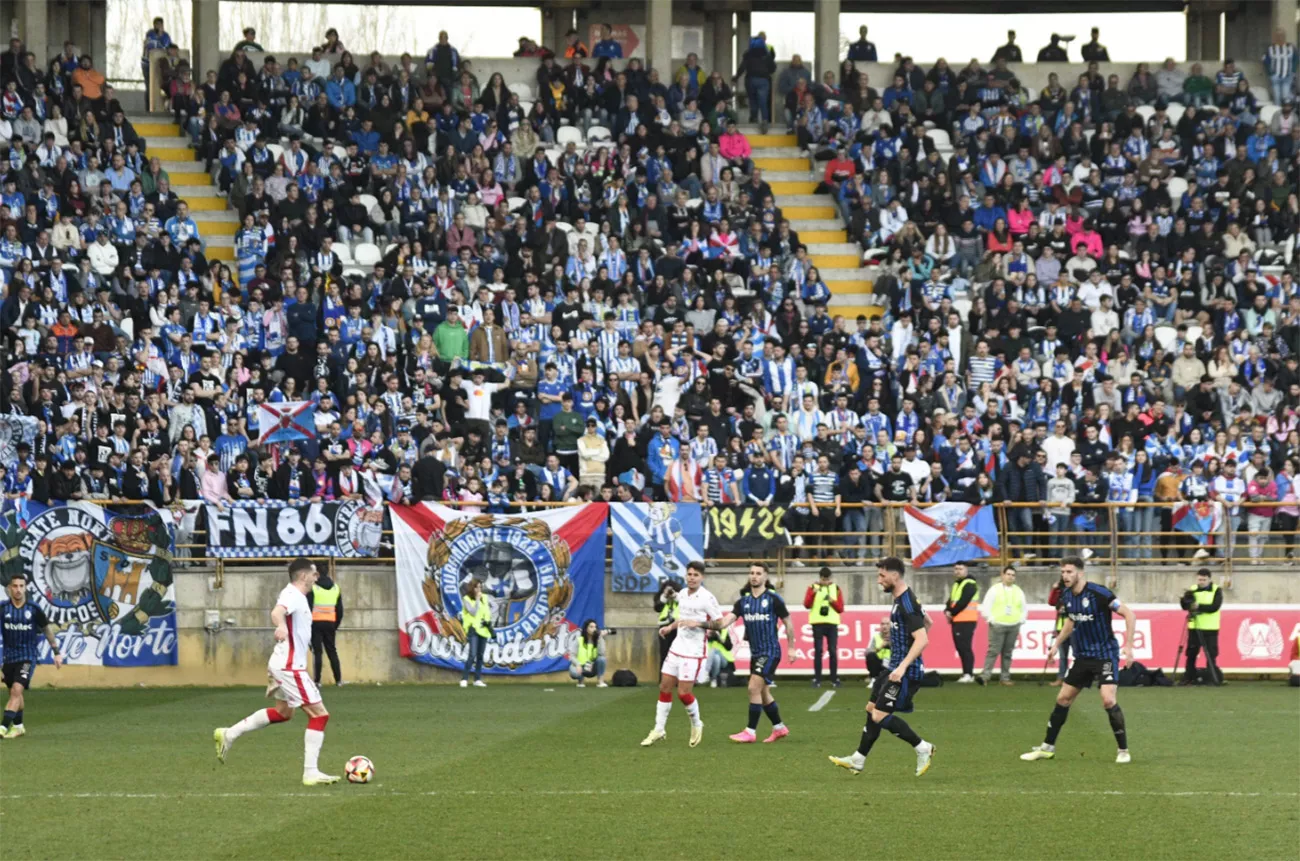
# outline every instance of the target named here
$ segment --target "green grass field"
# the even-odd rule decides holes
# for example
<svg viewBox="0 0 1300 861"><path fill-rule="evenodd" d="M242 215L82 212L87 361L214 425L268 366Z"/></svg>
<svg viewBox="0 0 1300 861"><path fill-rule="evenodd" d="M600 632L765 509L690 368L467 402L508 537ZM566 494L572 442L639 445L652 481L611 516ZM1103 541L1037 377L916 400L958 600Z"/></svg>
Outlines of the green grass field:
<svg viewBox="0 0 1300 861"><path fill-rule="evenodd" d="M817 713L808 710L823 693L790 678L775 691L793 735L778 744L734 745L725 738L745 722L744 690L701 690L706 736L700 748L688 749L685 711L675 703L666 741L646 750L637 745L653 723L653 688L619 689L494 685L484 690L421 686L352 686L324 691L331 715L321 766L338 774L349 755L367 754L377 765L376 783L307 789L300 782L304 717L243 737L225 767L216 763L211 728L232 723L266 702L254 689L37 690L28 695L26 738L0 742L0 855L17 858L758 858L811 857L1026 858L1293 858L1300 843L1300 696L1279 684L1239 683L1216 689L1122 689L1134 763L1115 765L1113 738L1094 691L1081 696L1061 737L1056 761L1024 763L1017 756L1040 740L1055 691L1022 682L1015 688L946 687L919 692L911 725L939 746L932 771L916 780L912 749L885 733L859 778L828 764L826 755L852 752L861 730L865 692L859 683L844 687Z"/></svg>

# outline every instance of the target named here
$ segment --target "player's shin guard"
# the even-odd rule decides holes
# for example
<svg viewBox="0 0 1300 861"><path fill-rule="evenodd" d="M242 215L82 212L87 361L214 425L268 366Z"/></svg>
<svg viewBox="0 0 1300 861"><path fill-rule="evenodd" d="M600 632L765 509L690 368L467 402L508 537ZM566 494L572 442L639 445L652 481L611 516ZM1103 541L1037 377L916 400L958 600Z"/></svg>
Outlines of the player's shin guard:
<svg viewBox="0 0 1300 861"><path fill-rule="evenodd" d="M762 707L764 711L774 727L782 726L778 704L774 701Z"/></svg>
<svg viewBox="0 0 1300 861"><path fill-rule="evenodd" d="M9 710L3 711L3 720L2 724L6 729L18 722L17 716L17 712Z"/></svg>
<svg viewBox="0 0 1300 861"><path fill-rule="evenodd" d="M662 732L665 728L667 719L672 707L672 694L660 691L656 709L655 729Z"/></svg>
<svg viewBox="0 0 1300 861"><path fill-rule="evenodd" d="M304 762L304 772L317 771L320 751L323 745L325 727L329 719L328 715L310 718L304 738L305 749Z"/></svg>
<svg viewBox="0 0 1300 861"><path fill-rule="evenodd" d="M748 714L748 728L752 731L756 730L761 717L763 713L763 706L758 703L750 703Z"/></svg>
<svg viewBox="0 0 1300 861"><path fill-rule="evenodd" d="M1106 710L1109 718L1110 724L1116 740L1118 749L1121 750L1128 750L1125 719L1120 706L1117 704Z"/></svg>
<svg viewBox="0 0 1300 861"><path fill-rule="evenodd" d="M910 727L905 721L895 715L890 714L881 724L882 727L888 730L896 736L911 746L915 747L921 744L922 740Z"/></svg>
<svg viewBox="0 0 1300 861"><path fill-rule="evenodd" d="M881 731L881 725L868 718L866 725L863 732L857 752L864 757L868 755L876 740L879 736Z"/></svg>
<svg viewBox="0 0 1300 861"><path fill-rule="evenodd" d="M679 694L679 698L685 708L692 725L700 724L700 709L698 701L693 694Z"/></svg>
<svg viewBox="0 0 1300 861"><path fill-rule="evenodd" d="M1054 746L1056 740L1059 733L1066 722L1069 712L1069 707L1056 704L1050 716L1047 731L1045 737L1044 744Z"/></svg>

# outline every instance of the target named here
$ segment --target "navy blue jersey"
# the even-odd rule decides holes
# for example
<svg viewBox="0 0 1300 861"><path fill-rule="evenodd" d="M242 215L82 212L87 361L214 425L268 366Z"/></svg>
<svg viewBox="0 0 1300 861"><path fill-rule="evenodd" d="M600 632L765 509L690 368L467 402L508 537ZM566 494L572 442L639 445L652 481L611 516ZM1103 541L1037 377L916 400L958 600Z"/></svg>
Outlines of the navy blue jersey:
<svg viewBox="0 0 1300 861"><path fill-rule="evenodd" d="M769 589L764 591L762 595L757 597L747 593L739 598L734 605L732 611L735 615L744 619L745 640L750 644L751 653L757 655L776 655L780 653L780 639L778 635L778 620L787 619L789 613L781 597L775 592Z"/></svg>
<svg viewBox="0 0 1300 861"><path fill-rule="evenodd" d="M1073 621L1072 647L1077 657L1119 661L1119 646L1113 630L1112 613L1120 608L1121 603L1112 591L1097 583L1087 582L1080 593L1076 594L1073 590L1066 590L1060 600L1069 618Z"/></svg>
<svg viewBox="0 0 1300 861"><path fill-rule="evenodd" d="M890 672L901 663L911 648L913 632L925 628L925 617L921 604L910 588L895 597L890 616L890 647L891 651L889 668ZM912 680L920 680L924 674L923 658L919 656L905 671L905 677Z"/></svg>
<svg viewBox="0 0 1300 861"><path fill-rule="evenodd" d="M2 662L6 664L38 661L38 648L44 637L43 630L50 623L41 608L29 601L19 608L7 601L0 605L0 644L3 648Z"/></svg>

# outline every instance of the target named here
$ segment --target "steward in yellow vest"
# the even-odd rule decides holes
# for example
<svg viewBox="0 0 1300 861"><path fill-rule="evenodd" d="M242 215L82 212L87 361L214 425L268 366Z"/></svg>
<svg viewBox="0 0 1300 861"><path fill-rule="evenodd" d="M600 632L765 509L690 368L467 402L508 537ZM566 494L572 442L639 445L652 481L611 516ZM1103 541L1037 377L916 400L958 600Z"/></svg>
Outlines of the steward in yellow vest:
<svg viewBox="0 0 1300 861"><path fill-rule="evenodd" d="M831 682L835 688L841 685L838 675L838 627L844 606L843 593L833 581L831 570L823 565L819 572L819 579L807 589L803 605L809 610L809 621L812 627L814 643L814 670L813 687L820 687L822 674L822 656L824 650L829 652L829 667Z"/></svg>
<svg viewBox="0 0 1300 861"><path fill-rule="evenodd" d="M890 626L890 618L887 614L882 619L872 639L866 655L866 664L869 675L873 678L878 677L889 664L892 655L888 633Z"/></svg>
<svg viewBox="0 0 1300 861"><path fill-rule="evenodd" d="M952 633L956 651L961 661L962 673L958 683L974 683L973 672L974 668L973 639L979 616L979 588L975 580L969 577L966 564L958 563L954 566L954 579L950 592L950 596L945 608L945 614L952 626Z"/></svg>
<svg viewBox="0 0 1300 861"><path fill-rule="evenodd" d="M597 687L608 687L603 678L606 665L604 637L616 633L611 629L601 629L594 619L588 619L583 624L580 632L568 656L570 661L569 674L577 683L577 687L585 687L587 679L596 678Z"/></svg>
<svg viewBox="0 0 1300 861"><path fill-rule="evenodd" d="M729 628L720 632L709 631L708 636L707 668L711 687L730 687L730 680L735 671L734 654Z"/></svg>
<svg viewBox="0 0 1300 861"><path fill-rule="evenodd" d="M481 678L486 647L493 634L491 623L491 610L488 599L482 592L482 582L472 578L464 587L461 601L460 622L466 638L468 648L462 671L461 688L469 685L468 678L471 671L475 674L474 687L487 687Z"/></svg>
<svg viewBox="0 0 1300 861"><path fill-rule="evenodd" d="M328 571L320 573L311 595L312 611L312 628L311 647L313 655L313 673L316 684L320 686L322 671L322 651L327 656L337 686L342 684L340 663L336 646L336 632L343 619L343 604L340 587L330 578Z"/></svg>
<svg viewBox="0 0 1300 861"><path fill-rule="evenodd" d="M1196 683L1198 676L1196 665L1200 652L1205 651L1207 668L1201 678L1215 685L1221 682L1221 675L1217 663L1219 651L1219 635L1222 600L1222 589L1213 582L1209 568L1203 568L1198 571L1196 584L1183 595L1180 604L1188 613L1188 641L1185 674L1179 685L1188 685Z"/></svg>
<svg viewBox="0 0 1300 861"><path fill-rule="evenodd" d="M654 598L654 608L658 616L657 627L662 628L677 620L678 611L677 590L672 582L666 582L661 585L661 590ZM676 637L675 630L667 636L660 636L659 640L660 650L660 664L666 659L669 650Z"/></svg>

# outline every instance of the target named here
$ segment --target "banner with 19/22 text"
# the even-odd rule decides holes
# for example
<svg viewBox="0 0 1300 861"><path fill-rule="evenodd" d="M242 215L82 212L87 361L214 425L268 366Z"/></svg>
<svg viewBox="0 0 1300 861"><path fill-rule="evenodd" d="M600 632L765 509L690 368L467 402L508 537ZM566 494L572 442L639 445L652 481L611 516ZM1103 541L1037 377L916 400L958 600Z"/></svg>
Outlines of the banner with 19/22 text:
<svg viewBox="0 0 1300 861"><path fill-rule="evenodd" d="M28 501L21 509L0 515L0 578L7 584L17 572L27 577L27 600L42 610L54 626L59 649L68 664L113 667L173 665L177 663L177 629L172 568L174 520L169 514L140 505L118 510L80 501L50 506ZM51 662L49 645L43 638L39 645L39 662Z"/></svg>
<svg viewBox="0 0 1300 861"><path fill-rule="evenodd" d="M319 556L360 557L376 555L382 535L383 523L383 508L365 499L300 504L271 500L261 502L237 501L228 505L206 505L209 556L225 558Z"/></svg>
<svg viewBox="0 0 1300 861"><path fill-rule="evenodd" d="M468 656L468 640L460 620L463 590L470 580L478 580L491 612L491 635L484 654L484 673L522 675L565 671L579 629L588 618L603 626L606 523L609 508L604 502L559 508L522 516L471 514L431 503L391 506L398 595L399 646L402 657L460 672Z"/></svg>
<svg viewBox="0 0 1300 861"><path fill-rule="evenodd" d="M673 581L683 585L687 563L703 559L703 525L700 505L696 503L653 502L649 503L614 503L610 505L610 521L613 532L613 567L612 592L658 593L665 582Z"/></svg>
<svg viewBox="0 0 1300 861"><path fill-rule="evenodd" d="M784 522L787 510L783 505L756 506L713 505L706 510L705 525L705 555L710 558L721 556L736 556L765 559L790 541Z"/></svg>
<svg viewBox="0 0 1300 861"><path fill-rule="evenodd" d="M1219 668L1227 672L1261 673L1286 671L1292 642L1300 633L1300 604L1225 605L1221 613ZM1185 629L1187 614L1174 604L1129 604L1136 616L1133 659L1149 667L1171 670ZM840 672L862 672L875 630L883 623L887 626L888 606L857 606L846 607L839 624L838 652ZM1055 609L1048 605L1029 605L1029 619L1021 626L1013 654L1013 667L1016 672L1040 673L1055 634ZM932 624L923 658L926 669L955 674L961 669L949 626L938 607L928 608ZM808 610L787 601L796 631L796 656L784 655L778 674L811 675L813 670L813 639ZM733 629L732 640L736 643L735 662L738 671L749 671L749 647ZM987 647L987 624L982 620L976 629L973 650L980 661ZM1125 622L1117 616L1113 621L1118 640L1123 645ZM1048 670L1055 674L1056 660ZM730 601L718 596L725 607Z"/></svg>

